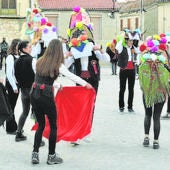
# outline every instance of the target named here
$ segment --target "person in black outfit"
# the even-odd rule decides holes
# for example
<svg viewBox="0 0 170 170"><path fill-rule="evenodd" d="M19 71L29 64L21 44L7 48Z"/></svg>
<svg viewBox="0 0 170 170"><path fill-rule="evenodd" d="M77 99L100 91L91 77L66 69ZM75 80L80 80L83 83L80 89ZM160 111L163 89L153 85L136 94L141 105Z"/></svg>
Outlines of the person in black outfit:
<svg viewBox="0 0 170 170"><path fill-rule="evenodd" d="M123 45L123 41L119 41L116 46L116 48L118 52L118 66L120 67L120 71L119 76L120 82L119 101L119 108L120 112L123 112L124 110L125 105L124 102L124 95L126 87L126 82L128 79L128 111L130 112L134 112L133 107L134 90L135 80L135 68L133 60L134 60L134 54L139 52L138 51L137 48L133 46L133 39L127 34L126 33L124 38L126 44L125 48Z"/></svg>
<svg viewBox="0 0 170 170"><path fill-rule="evenodd" d="M3 61L4 57L6 59L7 56L8 44L6 41L6 37L5 39L4 37L0 45L1 50L0 48L1 53L0 62L0 69L2 69Z"/></svg>
<svg viewBox="0 0 170 170"><path fill-rule="evenodd" d="M31 44L28 42L30 41L22 41L18 46L19 55L20 55L19 59L16 61L15 66L15 75L20 88L21 88L21 96L23 111L19 119L16 137L15 136L15 141L19 142L27 139L27 137L23 135L23 129L25 122L30 110L30 91L32 84L33 83L35 74L34 75L35 67L35 61L30 54L31 52Z"/></svg>
<svg viewBox="0 0 170 170"><path fill-rule="evenodd" d="M16 134L17 127L17 123L16 123L14 111L17 101L19 93L19 89L18 84L16 80L15 75L14 65L15 61L19 58L18 51L18 44L22 41L19 39L13 39L8 51L8 55L6 59L5 69L6 71L6 83L5 85L7 89L9 96L9 101L13 114L13 115L10 120L6 121L6 130L7 134Z"/></svg>
<svg viewBox="0 0 170 170"><path fill-rule="evenodd" d="M45 115L47 115L49 121L50 127L49 145L49 149L47 161L47 164L58 164L63 162L63 159L61 158L55 153L56 141L57 136L56 135L57 130L56 123L57 115L56 106L54 100L54 89L53 84L54 82L58 77L60 73L69 78L75 82L81 85L86 86L86 88L92 88L92 86L88 83L82 79L70 72L68 70L64 65L64 57L63 53L62 44L59 39L53 39L49 44L49 45L44 54L37 62L36 67L36 71L35 80L32 86L31 95L31 102L39 126L35 134L33 150L32 155L32 163L34 164L38 164L39 162L39 149L42 138L42 134L45 127Z"/></svg>

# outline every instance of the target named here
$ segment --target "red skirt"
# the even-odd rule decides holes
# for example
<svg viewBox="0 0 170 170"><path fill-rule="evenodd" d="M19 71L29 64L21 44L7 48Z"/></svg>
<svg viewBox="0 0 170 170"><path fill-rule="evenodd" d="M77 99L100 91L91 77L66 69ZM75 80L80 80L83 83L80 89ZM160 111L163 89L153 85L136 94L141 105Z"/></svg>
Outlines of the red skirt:
<svg viewBox="0 0 170 170"><path fill-rule="evenodd" d="M84 87L78 86L72 87L63 87L63 89L56 94L55 100L57 112L57 118L56 122L57 126L57 142L61 140L68 141L76 141L83 138L88 135L91 131L92 124L93 112L95 101L96 94L94 89L87 89ZM47 116L46 119L46 125L43 134L44 137L49 138L50 131L50 127ZM32 130L37 130L38 128L38 123L36 123L32 128Z"/></svg>

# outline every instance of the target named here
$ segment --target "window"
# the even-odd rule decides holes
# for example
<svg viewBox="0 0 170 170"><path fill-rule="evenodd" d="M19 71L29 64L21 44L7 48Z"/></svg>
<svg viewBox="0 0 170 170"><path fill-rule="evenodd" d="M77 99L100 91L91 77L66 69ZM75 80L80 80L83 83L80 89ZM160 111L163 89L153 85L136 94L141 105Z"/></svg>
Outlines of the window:
<svg viewBox="0 0 170 170"><path fill-rule="evenodd" d="M0 11L0 15L16 15L16 0L0 0L0 8L1 6Z"/></svg>
<svg viewBox="0 0 170 170"><path fill-rule="evenodd" d="M131 27L131 19L128 19L127 23L127 27L130 31Z"/></svg>
<svg viewBox="0 0 170 170"><path fill-rule="evenodd" d="M91 22L92 22L94 26L93 27L93 35L95 40L101 40L102 38L102 26L101 22L102 24L102 20L101 16L92 16L91 18Z"/></svg>
<svg viewBox="0 0 170 170"><path fill-rule="evenodd" d="M121 19L120 22L120 30L123 31L123 19Z"/></svg>
<svg viewBox="0 0 170 170"><path fill-rule="evenodd" d="M135 18L135 28L139 28L139 18Z"/></svg>

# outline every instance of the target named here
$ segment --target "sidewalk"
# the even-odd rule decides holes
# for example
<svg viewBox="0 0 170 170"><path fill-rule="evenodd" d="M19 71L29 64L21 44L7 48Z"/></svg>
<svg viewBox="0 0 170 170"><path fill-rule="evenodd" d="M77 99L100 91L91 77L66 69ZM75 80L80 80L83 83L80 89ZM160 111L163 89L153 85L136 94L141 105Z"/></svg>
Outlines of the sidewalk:
<svg viewBox="0 0 170 170"><path fill-rule="evenodd" d="M24 129L26 135L28 139L25 141L17 143L15 141L15 136L7 135L2 127L0 127L0 170L45 170L49 169L66 170L153 170L170 170L170 120L161 120L160 149L156 150L152 149L153 133L152 122L151 129L151 134L150 138L151 144L147 149L142 146L144 130L143 124L144 118L144 110L142 100L142 94L139 85L139 81L136 80L135 88L134 107L135 113L128 113L126 108L125 113L118 113L118 106L119 79L118 75L114 76L111 75L111 68L105 67L101 69L101 79L96 104L93 125L93 130L91 135L92 139L91 143L82 142L80 146L74 147L70 144L62 141L56 144L56 151L64 160L64 164L50 166L46 164L48 148L48 142L45 138L46 145L40 149L40 165L31 165L31 155L34 136L34 132L29 131L34 123L32 119L28 116ZM22 110L21 100L19 98L15 112L17 120ZM61 77L59 81L64 85L74 85L71 81L66 79L65 77ZM127 93L125 93L125 103L127 103ZM166 110L166 103L163 110L164 113Z"/></svg>

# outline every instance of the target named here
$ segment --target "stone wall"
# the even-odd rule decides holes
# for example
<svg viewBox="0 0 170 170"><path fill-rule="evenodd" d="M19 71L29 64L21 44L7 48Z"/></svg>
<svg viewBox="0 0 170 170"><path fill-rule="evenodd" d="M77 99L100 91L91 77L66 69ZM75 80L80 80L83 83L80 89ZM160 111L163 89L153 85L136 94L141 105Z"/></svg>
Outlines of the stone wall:
<svg viewBox="0 0 170 170"><path fill-rule="evenodd" d="M1 18L0 21L0 43L3 37L6 37L7 42L9 43L13 40L11 39L17 38L21 38L21 32L22 26L25 20L26 19L15 19Z"/></svg>

